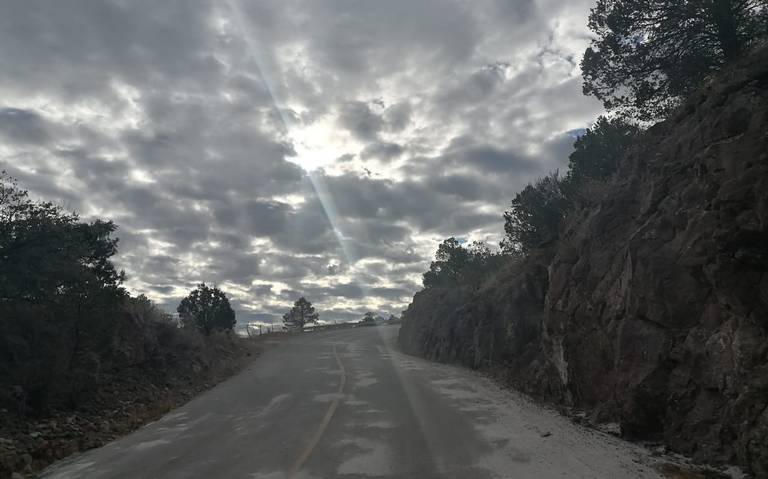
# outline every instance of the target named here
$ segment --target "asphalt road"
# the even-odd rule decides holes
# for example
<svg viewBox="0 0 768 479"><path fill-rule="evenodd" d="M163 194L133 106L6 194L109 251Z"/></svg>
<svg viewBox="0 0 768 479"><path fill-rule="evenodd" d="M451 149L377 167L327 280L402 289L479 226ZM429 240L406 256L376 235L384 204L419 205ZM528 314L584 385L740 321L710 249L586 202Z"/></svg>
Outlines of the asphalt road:
<svg viewBox="0 0 768 479"><path fill-rule="evenodd" d="M461 368L437 364L401 354L395 348L396 325L327 332L310 333L273 343L247 370L130 435L108 445L54 465L42 475L47 478L345 478L389 477L394 478L595 478L658 477L656 460L641 448L599 432L580 427L473 372Z"/></svg>

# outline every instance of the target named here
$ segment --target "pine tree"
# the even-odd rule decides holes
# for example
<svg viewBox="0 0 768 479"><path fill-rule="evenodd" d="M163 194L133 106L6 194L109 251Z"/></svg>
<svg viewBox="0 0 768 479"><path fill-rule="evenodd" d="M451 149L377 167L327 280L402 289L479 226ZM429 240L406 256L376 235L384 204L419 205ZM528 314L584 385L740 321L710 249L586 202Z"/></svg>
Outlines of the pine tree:
<svg viewBox="0 0 768 479"><path fill-rule="evenodd" d="M195 328L207 335L216 330L231 330L236 323L235 314L224 292L215 287L210 287L202 283L185 298L180 303L177 310L184 325Z"/></svg>
<svg viewBox="0 0 768 479"><path fill-rule="evenodd" d="M317 322L319 316L312 304L303 297L300 297L294 304L290 311L283 316L284 326L290 331L302 331L306 324L315 323Z"/></svg>

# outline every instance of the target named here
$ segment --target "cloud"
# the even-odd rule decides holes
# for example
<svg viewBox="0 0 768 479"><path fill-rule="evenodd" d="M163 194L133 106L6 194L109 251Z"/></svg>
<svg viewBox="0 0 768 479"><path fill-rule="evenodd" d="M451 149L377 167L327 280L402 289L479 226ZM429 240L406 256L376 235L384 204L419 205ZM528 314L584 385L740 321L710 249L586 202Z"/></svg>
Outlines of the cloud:
<svg viewBox="0 0 768 479"><path fill-rule="evenodd" d="M537 171L541 168L535 161L516 151L502 149L492 145L484 144L478 144L471 138L464 136L454 139L444 154L446 159L452 166L457 168L466 167L490 173L513 171L519 173L528 173Z"/></svg>
<svg viewBox="0 0 768 479"><path fill-rule="evenodd" d="M363 2L328 0L134 2L74 0L66 2L31 0L4 8L0 31L0 163L37 197L56 201L88 218L107 217L119 224L120 252L115 261L128 272L130 290L145 293L172 310L186 291L200 281L216 282L229 292L241 320L277 320L298 294L304 294L317 305L325 319L359 319L366 310L399 314L415 291L439 241L450 235L499 241L502 213L516 192L538 176L566 165L575 132L589 125L601 110L599 103L581 95L578 56L587 44L586 19L592 0L483 0L469 3L458 0Z"/></svg>
<svg viewBox="0 0 768 479"><path fill-rule="evenodd" d="M492 201L496 198L503 196L503 190L496 184L478 175L471 173L466 174L450 173L439 175L431 175L426 178L426 184L430 190L443 194L453 196L456 201L482 201L480 200Z"/></svg>
<svg viewBox="0 0 768 479"><path fill-rule="evenodd" d="M353 135L362 140L376 140L380 131L384 128L385 123L381 116L375 113L371 108L369 104L359 101L350 101L341 106L339 117L339 124L350 131Z"/></svg>
<svg viewBox="0 0 768 479"><path fill-rule="evenodd" d="M4 108L0 108L0 133L4 138L5 141L13 143L44 145L49 142L49 135L44 120L40 115L33 111L8 107Z"/></svg>
<svg viewBox="0 0 768 479"><path fill-rule="evenodd" d="M376 142L370 144L364 148L360 154L361 159L377 159L381 161L387 162L399 157L404 153L403 147L395 143L385 142Z"/></svg>
<svg viewBox="0 0 768 479"><path fill-rule="evenodd" d="M390 130L396 132L400 132L410 125L412 120L412 105L406 100L404 100L386 108L384 112L384 118L387 125Z"/></svg>

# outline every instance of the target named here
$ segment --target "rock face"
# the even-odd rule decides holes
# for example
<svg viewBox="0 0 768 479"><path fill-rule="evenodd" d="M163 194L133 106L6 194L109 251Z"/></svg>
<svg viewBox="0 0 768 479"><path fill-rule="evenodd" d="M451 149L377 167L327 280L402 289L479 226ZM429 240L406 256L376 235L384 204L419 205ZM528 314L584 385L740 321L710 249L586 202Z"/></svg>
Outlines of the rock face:
<svg viewBox="0 0 768 479"><path fill-rule="evenodd" d="M401 331L401 343L407 351L446 361L458 361L474 367L493 365L503 368L514 382L527 392L591 411L595 420L618 420L625 437L663 439L669 446L703 461L737 461L761 477L768 477L768 48L764 48L713 81L687 101L676 116L648 130L624 159L617 174L607 185L594 188L583 203L570 214L555 245L497 275L479 288L456 291L424 291L414 298Z"/></svg>
<svg viewBox="0 0 768 479"><path fill-rule="evenodd" d="M564 391L553 364L540 353L544 320L544 305L547 282L547 263L551 255L539 254L522 261L510 263L491 279L480 285L471 285L448 289L438 288L424 290L416 294L406 313L399 335L399 342L404 351L440 361L461 363L474 368L501 368L504 376L522 390L532 394L561 398Z"/></svg>

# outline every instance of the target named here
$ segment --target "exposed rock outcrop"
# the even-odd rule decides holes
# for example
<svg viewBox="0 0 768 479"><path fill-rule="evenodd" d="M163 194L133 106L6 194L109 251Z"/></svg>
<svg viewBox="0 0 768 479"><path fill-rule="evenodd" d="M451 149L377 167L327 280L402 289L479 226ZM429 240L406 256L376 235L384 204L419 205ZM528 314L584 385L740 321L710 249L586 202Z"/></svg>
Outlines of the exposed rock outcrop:
<svg viewBox="0 0 768 479"><path fill-rule="evenodd" d="M459 361L473 367L500 365L521 389L560 403L588 409L596 420L618 420L627 438L661 438L676 450L704 461L737 461L761 477L768 477L768 48L763 48L714 80L686 102L675 117L649 129L625 157L616 176L604 187L594 188L586 201L569 214L557 244L496 275L480 288L421 292L414 298L401 331L401 343L407 351L440 360Z"/></svg>

